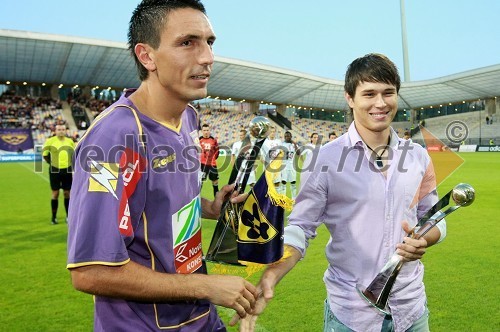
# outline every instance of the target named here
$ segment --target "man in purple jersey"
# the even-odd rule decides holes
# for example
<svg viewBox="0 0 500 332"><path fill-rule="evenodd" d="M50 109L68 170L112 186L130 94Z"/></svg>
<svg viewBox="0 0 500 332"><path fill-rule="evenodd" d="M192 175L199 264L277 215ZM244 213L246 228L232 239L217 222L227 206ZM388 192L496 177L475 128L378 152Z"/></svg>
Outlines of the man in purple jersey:
<svg viewBox="0 0 500 332"><path fill-rule="evenodd" d="M121 98L98 117L87 131L76 148L74 162L74 195L70 207L68 243L68 266L74 287L78 290L95 295L94 331L153 331L167 329L171 331L226 331L213 305L218 305L234 309L241 318L251 312L258 294L254 286L241 277L222 275L207 275L201 252L201 217L217 219L223 202L231 192L234 186L224 186L212 202L200 197L201 179L199 168L198 113L188 102L206 97L208 81L214 60L212 47L215 37L202 4L195 0L143 0L135 10L129 26L129 46L136 63L141 81L139 88L125 91ZM239 196L230 198L234 201L242 201L244 197Z"/></svg>

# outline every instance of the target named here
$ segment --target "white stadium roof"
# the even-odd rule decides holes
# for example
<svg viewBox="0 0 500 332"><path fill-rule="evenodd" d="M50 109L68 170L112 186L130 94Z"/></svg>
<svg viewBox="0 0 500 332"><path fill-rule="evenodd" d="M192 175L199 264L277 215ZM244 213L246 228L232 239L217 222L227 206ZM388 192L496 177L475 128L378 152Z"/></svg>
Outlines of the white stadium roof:
<svg viewBox="0 0 500 332"><path fill-rule="evenodd" d="M139 83L134 62L129 53L126 43L23 31L0 30L0 84L9 81L14 83L25 82L32 84L62 84L69 86L111 87L117 89L129 87L137 87ZM239 60L216 56L208 89L208 95L222 99L232 98L232 100L261 101L265 103L282 104L329 110L343 110L348 108L343 96L343 81L324 78L290 70ZM428 106L490 98L500 95L500 64L430 80L402 83L399 96L399 109L416 109Z"/></svg>

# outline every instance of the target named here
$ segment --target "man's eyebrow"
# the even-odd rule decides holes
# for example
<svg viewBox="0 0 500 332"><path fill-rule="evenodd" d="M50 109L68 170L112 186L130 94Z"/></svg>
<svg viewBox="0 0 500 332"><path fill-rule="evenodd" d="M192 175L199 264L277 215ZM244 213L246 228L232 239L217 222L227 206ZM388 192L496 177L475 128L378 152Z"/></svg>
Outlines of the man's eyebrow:
<svg viewBox="0 0 500 332"><path fill-rule="evenodd" d="M380 91L377 89L364 89L366 90L361 90L361 93L370 93L376 92ZM382 90L382 92L395 92L396 90L396 88L394 87L390 87L392 88L387 88Z"/></svg>
<svg viewBox="0 0 500 332"><path fill-rule="evenodd" d="M183 34L185 35L181 35L176 38L177 41L186 40L190 40L194 39L195 40L199 40L203 39L201 35L193 34ZM216 38L216 36L214 35L210 35L207 39L208 40L212 40L213 42Z"/></svg>

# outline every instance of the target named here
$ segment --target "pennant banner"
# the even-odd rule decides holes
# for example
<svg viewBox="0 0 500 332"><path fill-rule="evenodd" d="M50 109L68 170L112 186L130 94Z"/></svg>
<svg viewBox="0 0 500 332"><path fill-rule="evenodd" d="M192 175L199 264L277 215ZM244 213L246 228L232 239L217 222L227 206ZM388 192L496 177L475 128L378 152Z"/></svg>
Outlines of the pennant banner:
<svg viewBox="0 0 500 332"><path fill-rule="evenodd" d="M273 181L273 170L279 170L282 159L279 155L270 164L252 189L244 203L240 204L226 204L219 218L205 259L214 262L233 265L270 264L275 262L282 258L283 252L284 211L292 208L293 201L284 195L277 193Z"/></svg>
<svg viewBox="0 0 500 332"><path fill-rule="evenodd" d="M237 240L238 256L238 260L264 264L269 264L278 261L283 255L283 239L284 217L284 208L273 204L268 194L268 184L265 176L261 176L253 188L249 196L244 203L239 223ZM275 186L272 182L270 185Z"/></svg>

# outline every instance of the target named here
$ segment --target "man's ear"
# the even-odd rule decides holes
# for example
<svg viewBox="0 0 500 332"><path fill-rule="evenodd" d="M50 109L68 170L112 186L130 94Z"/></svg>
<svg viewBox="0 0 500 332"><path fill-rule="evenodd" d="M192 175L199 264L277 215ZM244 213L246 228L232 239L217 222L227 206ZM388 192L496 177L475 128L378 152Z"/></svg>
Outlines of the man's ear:
<svg viewBox="0 0 500 332"><path fill-rule="evenodd" d="M350 108L353 109L354 103L353 98L346 92L344 92L344 96Z"/></svg>
<svg viewBox="0 0 500 332"><path fill-rule="evenodd" d="M156 70L156 65L154 61L154 56L153 56L151 51L154 50L147 44L139 43L137 44L136 44L134 48L134 52L137 58L147 70L151 72Z"/></svg>

